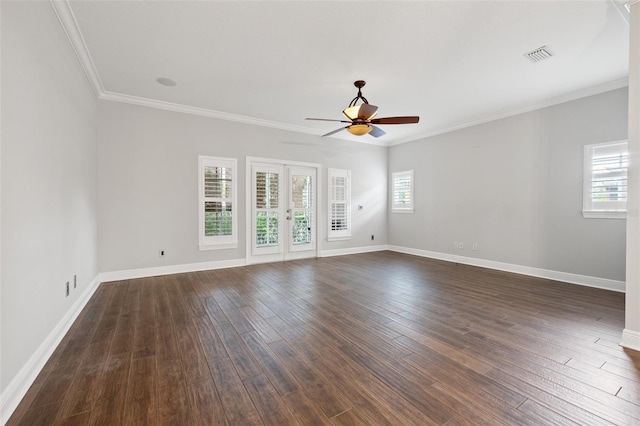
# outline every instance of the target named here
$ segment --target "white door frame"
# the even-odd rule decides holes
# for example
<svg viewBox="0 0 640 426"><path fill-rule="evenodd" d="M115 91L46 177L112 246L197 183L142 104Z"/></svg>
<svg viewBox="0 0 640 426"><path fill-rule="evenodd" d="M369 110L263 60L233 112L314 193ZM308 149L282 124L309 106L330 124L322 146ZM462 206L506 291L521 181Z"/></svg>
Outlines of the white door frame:
<svg viewBox="0 0 640 426"><path fill-rule="evenodd" d="M322 241L320 230L324 230L324 217L321 213L325 211L320 206L322 202L322 196L323 192L322 185L322 164L258 157L247 156L245 164L245 218L246 264L261 263L260 258L252 255L252 224L253 210L251 197L252 191L252 163L272 164L285 167L288 166L298 166L312 168L316 170L316 228L315 232L316 240L316 257L319 257L322 249L321 245Z"/></svg>

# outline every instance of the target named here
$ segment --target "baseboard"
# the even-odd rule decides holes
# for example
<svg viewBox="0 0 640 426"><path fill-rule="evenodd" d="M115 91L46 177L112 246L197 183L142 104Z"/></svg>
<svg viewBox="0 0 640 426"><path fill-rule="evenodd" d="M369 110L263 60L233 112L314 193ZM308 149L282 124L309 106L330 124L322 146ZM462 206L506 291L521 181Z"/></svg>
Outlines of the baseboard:
<svg viewBox="0 0 640 426"><path fill-rule="evenodd" d="M100 282L107 282L174 274L228 268L248 265L246 258L228 260L166 266L160 267L142 268L138 269L103 272L99 274ZM377 245L352 248L331 250L325 250L320 253L320 257L325 257L381 251L389 249L387 245Z"/></svg>
<svg viewBox="0 0 640 426"><path fill-rule="evenodd" d="M0 397L0 424L4 425L9 419L28 390L52 354L92 296L100 283L99 278L97 275L89 284L85 290L45 339L34 353L20 370L16 376L8 385Z"/></svg>
<svg viewBox="0 0 640 426"><path fill-rule="evenodd" d="M542 278L565 282L591 287L604 289L619 292L625 292L626 284L624 281L620 281L563 272L555 271L532 267L505 263L476 258L461 256L453 254L437 252L391 245L387 248L392 251L464 264L515 273Z"/></svg>
<svg viewBox="0 0 640 426"><path fill-rule="evenodd" d="M379 251L388 250L390 246L384 245L376 245L374 246L367 246L350 248L329 250L324 250L320 252L320 257L326 257L346 255L353 254L365 253Z"/></svg>
<svg viewBox="0 0 640 426"><path fill-rule="evenodd" d="M622 335L622 340L620 346L637 351L640 351L640 332L635 331L627 329L624 329Z"/></svg>
<svg viewBox="0 0 640 426"><path fill-rule="evenodd" d="M246 258L229 260L184 264L156 267L106 272L100 273L100 282L118 281L122 280L183 273L243 266L247 265Z"/></svg>

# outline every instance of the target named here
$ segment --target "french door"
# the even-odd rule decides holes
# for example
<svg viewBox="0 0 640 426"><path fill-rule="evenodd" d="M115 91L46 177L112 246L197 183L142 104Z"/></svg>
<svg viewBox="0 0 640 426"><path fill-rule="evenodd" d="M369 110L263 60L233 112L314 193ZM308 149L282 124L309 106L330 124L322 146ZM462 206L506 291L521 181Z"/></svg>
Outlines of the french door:
<svg viewBox="0 0 640 426"><path fill-rule="evenodd" d="M250 188L251 197L250 206L251 222L249 263L257 263L313 257L317 255L316 235L317 197L316 168L302 166L268 163L250 162L251 171Z"/></svg>

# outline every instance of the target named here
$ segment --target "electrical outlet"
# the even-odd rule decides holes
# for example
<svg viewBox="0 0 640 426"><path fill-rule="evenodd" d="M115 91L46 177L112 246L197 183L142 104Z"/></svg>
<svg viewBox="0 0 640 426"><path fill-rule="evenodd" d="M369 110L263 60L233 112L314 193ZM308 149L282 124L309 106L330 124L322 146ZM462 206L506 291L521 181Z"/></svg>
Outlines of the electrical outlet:
<svg viewBox="0 0 640 426"><path fill-rule="evenodd" d="M159 257L165 257L166 252L164 251L166 250L161 249L159 252Z"/></svg>
<svg viewBox="0 0 640 426"><path fill-rule="evenodd" d="M478 251L478 243L473 243L472 246L472 250L474 251Z"/></svg>
<svg viewBox="0 0 640 426"><path fill-rule="evenodd" d="M73 282L73 287L74 289L77 288L77 275L74 275Z"/></svg>
<svg viewBox="0 0 640 426"><path fill-rule="evenodd" d="M460 249L464 249L464 244L463 242L459 242L459 244L458 248Z"/></svg>
<svg viewBox="0 0 640 426"><path fill-rule="evenodd" d="M453 247L457 249L458 247L459 249L459 244L456 240L454 243L453 241Z"/></svg>
<svg viewBox="0 0 640 426"><path fill-rule="evenodd" d="M372 233L371 237L371 241L374 241L374 236Z"/></svg>
<svg viewBox="0 0 640 426"><path fill-rule="evenodd" d="M66 283L66 295L64 296L68 297L70 293L70 284L68 280Z"/></svg>

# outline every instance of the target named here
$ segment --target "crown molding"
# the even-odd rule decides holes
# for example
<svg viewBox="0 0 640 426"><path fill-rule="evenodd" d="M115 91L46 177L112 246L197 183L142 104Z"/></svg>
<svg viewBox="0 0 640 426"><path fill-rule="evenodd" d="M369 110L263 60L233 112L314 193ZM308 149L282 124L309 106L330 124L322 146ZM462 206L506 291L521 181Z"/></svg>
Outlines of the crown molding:
<svg viewBox="0 0 640 426"><path fill-rule="evenodd" d="M116 102L125 103L152 108L194 115L258 126L312 135L321 136L324 132L317 129L266 120L235 114L181 104L140 97L112 92L107 91L103 91L98 96L99 99ZM357 140L350 138L338 138L338 139L380 146L388 146L387 143L373 139L367 139Z"/></svg>
<svg viewBox="0 0 640 426"><path fill-rule="evenodd" d="M112 92L104 91L98 95L99 99L116 102L125 103L152 108L193 115L195 115L258 126L312 135L321 136L323 131L315 129L278 122L266 120L235 114L181 104L140 97ZM380 146L389 146L384 142L375 140L356 140L348 138L338 138L344 140Z"/></svg>
<svg viewBox="0 0 640 426"><path fill-rule="evenodd" d="M323 135L323 131L307 127L293 125L191 106L106 91L88 49L68 0L49 0L77 56L96 95L100 99L131 104L229 121L319 136ZM585 97L628 86L628 78L623 78L549 99L539 103L519 107L496 114L438 129L434 129L429 132L393 141L385 141L369 138L357 138L333 136L333 138L360 143L386 147L398 145L501 119ZM633 0L625 4L630 6L639 2L640 0ZM616 5L616 0L609 0Z"/></svg>
<svg viewBox="0 0 640 426"><path fill-rule="evenodd" d="M74 14L69 4L68 0L49 0L75 52L96 95L99 97L104 91L103 85L87 47Z"/></svg>
<svg viewBox="0 0 640 426"><path fill-rule="evenodd" d="M228 113L197 107L169 102L105 91L98 95L98 98L105 100L142 106L170 111L236 122L290 131L307 134L318 135L318 131L314 129L277 122Z"/></svg>
<svg viewBox="0 0 640 426"><path fill-rule="evenodd" d="M620 16L623 20L628 27L630 23L630 11L629 9L631 2L626 2L623 0L608 0L611 5L617 10Z"/></svg>
<svg viewBox="0 0 640 426"><path fill-rule="evenodd" d="M411 142L446 133L498 120L544 108L550 107L556 105L621 88L628 86L629 82L629 78L620 79L582 89L545 100L541 102L518 107L504 111L498 114L486 116L478 119L459 123L451 126L433 130L427 133L391 142L387 145L393 146Z"/></svg>
<svg viewBox="0 0 640 426"><path fill-rule="evenodd" d="M49 0L74 50L97 97L101 99L132 104L154 108L242 123L320 136L321 131L307 127L291 125L212 110L145 98L106 91L84 39L75 16L71 8L68 0Z"/></svg>

